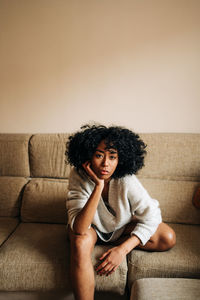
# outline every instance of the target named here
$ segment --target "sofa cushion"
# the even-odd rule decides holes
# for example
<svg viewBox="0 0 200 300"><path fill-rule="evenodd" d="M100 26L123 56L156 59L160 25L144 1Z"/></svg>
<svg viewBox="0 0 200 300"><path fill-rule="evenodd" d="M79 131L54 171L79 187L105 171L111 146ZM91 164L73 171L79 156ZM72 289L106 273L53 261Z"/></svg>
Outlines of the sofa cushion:
<svg viewBox="0 0 200 300"><path fill-rule="evenodd" d="M66 225L50 224L41 224L21 223L17 228L14 234L2 245L0 253L0 268L1 290L15 291L24 290L22 291L30 290L28 291L37 290L52 290L56 289L69 288L68 268L69 269L68 263L69 251L67 246Z"/></svg>
<svg viewBox="0 0 200 300"><path fill-rule="evenodd" d="M30 175L29 165L28 146L30 135L26 134L0 134L0 176L17 176L26 177Z"/></svg>
<svg viewBox="0 0 200 300"><path fill-rule="evenodd" d="M125 291L126 284L127 278L127 265L126 258L125 258L117 270L108 277L106 276L100 276L95 273L96 289L96 291L107 291L115 293L120 293L118 294L123 295ZM99 262L98 258L102 256L102 254L106 252L112 246L108 245L96 245L92 255L92 259L93 263L94 266L98 264Z"/></svg>
<svg viewBox="0 0 200 300"><path fill-rule="evenodd" d="M0 245L2 245L7 239L10 235L16 228L19 222L19 219L15 218L7 217L0 217Z"/></svg>
<svg viewBox="0 0 200 300"><path fill-rule="evenodd" d="M21 201L20 196L22 190L27 182L27 179L22 177L8 177L0 176L0 216L7 217L14 217L19 216L20 210Z"/></svg>
<svg viewBox="0 0 200 300"><path fill-rule="evenodd" d="M192 202L193 197L194 193L199 185L199 182L193 181L184 181L182 180L178 181L147 178L139 178L144 187L145 187L151 196L159 201L161 209L163 221L173 223L196 224L200 224L200 210L195 207Z"/></svg>
<svg viewBox="0 0 200 300"><path fill-rule="evenodd" d="M180 278L176 279L168 278L165 279L161 278L150 278L146 279L142 279L138 280L134 283L132 287L130 300L181 300L195 300L199 299L200 295L200 280L196 279L184 279Z"/></svg>
<svg viewBox="0 0 200 300"><path fill-rule="evenodd" d="M200 180L200 134L174 133L155 133L151 134L140 134L141 137L147 145L147 155L145 159L145 167L141 170L139 174L146 177L153 178L161 178L176 179L176 178L184 180L188 179L193 180Z"/></svg>
<svg viewBox="0 0 200 300"><path fill-rule="evenodd" d="M17 228L15 232L3 245L0 252L0 267L1 291L22 291L59 290L64 289L71 292L71 287L69 273L69 259L70 255L69 250L69 245L67 239L67 231L65 225L57 224L21 223ZM125 290L127 267L126 260L125 260L116 271L109 277L104 277L96 276L96 283L97 289L116 293L120 294ZM108 247L99 246L94 250L93 257L94 264L98 258Z"/></svg>
<svg viewBox="0 0 200 300"><path fill-rule="evenodd" d="M128 272L129 286L131 286L134 280L147 277L181 277L196 278L200 278L200 233L200 225L169 224L174 229L176 233L177 241L175 247L168 251L162 252L150 252L139 250L133 250L128 256Z"/></svg>
<svg viewBox="0 0 200 300"><path fill-rule="evenodd" d="M74 300L74 296L70 293L63 290L59 291L22 291L12 292L4 291L0 291L0 300Z"/></svg>
<svg viewBox="0 0 200 300"><path fill-rule="evenodd" d="M21 213L21 220L24 222L35 222L58 223L62 223L66 224L67 222L66 202L67 196L68 180L48 179L32 179L26 186L23 195Z"/></svg>
<svg viewBox="0 0 200 300"><path fill-rule="evenodd" d="M66 143L68 139L69 135L67 134L36 134L31 138L30 145L30 168L32 177L43 177L64 178L69 178L70 167L66 163L65 150L66 152Z"/></svg>

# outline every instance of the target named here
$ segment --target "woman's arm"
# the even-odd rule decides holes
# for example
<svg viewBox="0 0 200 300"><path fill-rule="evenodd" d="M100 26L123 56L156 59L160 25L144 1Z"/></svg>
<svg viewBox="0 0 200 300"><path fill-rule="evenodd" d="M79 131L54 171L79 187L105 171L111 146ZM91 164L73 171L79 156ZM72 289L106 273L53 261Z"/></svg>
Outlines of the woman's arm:
<svg viewBox="0 0 200 300"><path fill-rule="evenodd" d="M95 186L93 191L85 205L76 217L74 222L73 229L76 234L81 234L79 235L85 234L93 220L102 193L104 186L104 180L99 179L96 175L92 170L91 167L90 162L83 163L83 167L95 184Z"/></svg>
<svg viewBox="0 0 200 300"><path fill-rule="evenodd" d="M150 238L156 231L159 225L162 221L161 213L159 203L156 199L151 198L151 197L147 191L136 177L137 176L133 176L130 178L128 195L132 214L136 217L137 223L134 229L131 234L136 235L140 240L142 245L144 246Z"/></svg>

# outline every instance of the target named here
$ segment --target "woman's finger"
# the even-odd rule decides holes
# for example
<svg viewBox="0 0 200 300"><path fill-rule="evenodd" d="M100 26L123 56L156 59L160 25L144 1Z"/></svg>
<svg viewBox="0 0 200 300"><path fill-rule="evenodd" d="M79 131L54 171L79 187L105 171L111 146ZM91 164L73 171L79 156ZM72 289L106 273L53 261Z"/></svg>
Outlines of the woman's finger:
<svg viewBox="0 0 200 300"><path fill-rule="evenodd" d="M104 253L99 259L101 260L105 258L110 252L110 249Z"/></svg>

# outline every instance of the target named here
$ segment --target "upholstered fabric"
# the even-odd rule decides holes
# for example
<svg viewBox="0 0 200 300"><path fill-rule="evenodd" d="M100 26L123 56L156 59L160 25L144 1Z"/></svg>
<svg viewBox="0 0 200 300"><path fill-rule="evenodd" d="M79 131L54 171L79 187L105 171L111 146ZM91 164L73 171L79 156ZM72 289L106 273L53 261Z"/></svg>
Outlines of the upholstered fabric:
<svg viewBox="0 0 200 300"><path fill-rule="evenodd" d="M7 240L7 239L13 232L17 226L19 222L19 219L15 218L7 217L0 217L0 245Z"/></svg>
<svg viewBox="0 0 200 300"><path fill-rule="evenodd" d="M20 290L24 291L29 290L29 291L36 290L45 290L66 289L70 287L69 278L69 251L67 243L66 227L65 225L51 224L43 224L21 223L17 228L14 234L2 245L0 253L0 284L1 290L8 290L16 291Z"/></svg>
<svg viewBox="0 0 200 300"><path fill-rule="evenodd" d="M131 294L130 300L196 300L200 299L200 280L196 279L184 279L180 278L176 279L169 279L171 278L163 279L152 278L148 279L142 279L138 280L133 284Z"/></svg>
<svg viewBox="0 0 200 300"><path fill-rule="evenodd" d="M145 167L138 173L141 175L150 178L161 178L189 180L195 180L200 181L200 141L199 134L173 133L155 133L151 134L140 134L141 137L147 145L146 149L148 153L145 159Z"/></svg>
<svg viewBox="0 0 200 300"><path fill-rule="evenodd" d="M67 196L68 180L32 179L26 186L23 194L21 214L21 220L24 222L35 222L58 223L62 223L67 224L66 202Z"/></svg>
<svg viewBox="0 0 200 300"><path fill-rule="evenodd" d="M73 294L66 291L30 291L32 292L26 291L9 292L7 291L0 291L0 300L74 300L74 298ZM99 299L94 299L97 300ZM119 299L114 299L117 300Z"/></svg>
<svg viewBox="0 0 200 300"><path fill-rule="evenodd" d="M11 177L1 176L0 179L0 216L7 217L14 217L19 216L20 211L21 199L21 192L28 180L26 178L20 177Z"/></svg>
<svg viewBox="0 0 200 300"><path fill-rule="evenodd" d="M37 134L33 135L30 141L30 168L32 177L47 177L64 178L68 178L70 170L70 166L66 164L65 150L66 152L66 143L68 139L69 135L67 134Z"/></svg>
<svg viewBox="0 0 200 300"><path fill-rule="evenodd" d="M53 290L60 289L71 290L71 287L69 275L69 247L67 239L66 225L50 224L21 223L17 228L15 232L2 247L0 253L0 266L1 290L16 291L26 291ZM126 284L127 264L125 259L116 272L109 277L104 277L96 276L96 282L97 290L101 290L123 294ZM108 249L107 247L101 246L97 246L94 251L93 256L94 265L96 264L101 254Z"/></svg>
<svg viewBox="0 0 200 300"><path fill-rule="evenodd" d="M146 277L177 277L200 278L200 225L195 225L169 224L175 230L177 239L175 247L168 251L162 252L148 252L140 250L133 250L128 256L128 274L129 286L131 286L134 280Z"/></svg>
<svg viewBox="0 0 200 300"><path fill-rule="evenodd" d="M161 179L143 178L139 178L142 183L152 197L159 200L160 205L162 214L163 221L168 222L174 223L195 224L200 224L200 210L194 207L192 200L195 191L197 187L200 183L195 181L185 181L181 180L179 181Z"/></svg>
<svg viewBox="0 0 200 300"><path fill-rule="evenodd" d="M25 177L30 175L29 164L28 150L28 146L30 135L26 134L0 134L0 176L18 176Z"/></svg>
<svg viewBox="0 0 200 300"><path fill-rule="evenodd" d="M26 291L9 292L7 291L0 291L0 300L74 300L74 296L73 296L72 292L59 290L60 291L30 291L32 292ZM129 299L125 296L117 293L107 292L95 292L95 300L125 300Z"/></svg>
<svg viewBox="0 0 200 300"><path fill-rule="evenodd" d="M98 291L107 291L120 294L123 295L125 291L126 282L127 278L127 263L125 258L117 270L108 277L104 276L100 276L95 273L96 289ZM99 262L98 258L111 247L110 245L106 246L98 245L96 245L92 256L93 265L96 266Z"/></svg>

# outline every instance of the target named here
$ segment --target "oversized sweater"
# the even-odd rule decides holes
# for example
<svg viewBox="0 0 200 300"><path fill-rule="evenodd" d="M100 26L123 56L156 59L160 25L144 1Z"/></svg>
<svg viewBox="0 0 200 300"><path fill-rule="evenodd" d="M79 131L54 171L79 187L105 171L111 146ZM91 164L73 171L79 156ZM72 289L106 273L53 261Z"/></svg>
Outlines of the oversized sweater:
<svg viewBox="0 0 200 300"><path fill-rule="evenodd" d="M105 204L103 198L101 197L91 225L94 227L98 235L102 240L107 242L117 240L124 230L126 225L135 217L137 218L137 224L131 234L136 235L144 246L146 243L155 232L162 220L158 200L152 199L146 190L139 181L135 175L128 175L119 179L111 179L109 186L108 201L109 206ZM72 168L69 180L69 190L66 204L68 215L68 222L73 230L73 226L74 220L86 203L95 187L95 184L83 170L78 171L74 168Z"/></svg>

